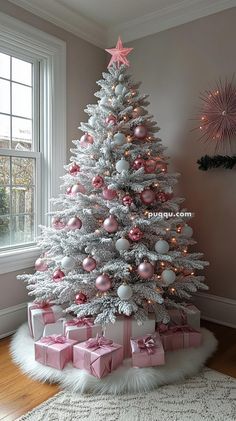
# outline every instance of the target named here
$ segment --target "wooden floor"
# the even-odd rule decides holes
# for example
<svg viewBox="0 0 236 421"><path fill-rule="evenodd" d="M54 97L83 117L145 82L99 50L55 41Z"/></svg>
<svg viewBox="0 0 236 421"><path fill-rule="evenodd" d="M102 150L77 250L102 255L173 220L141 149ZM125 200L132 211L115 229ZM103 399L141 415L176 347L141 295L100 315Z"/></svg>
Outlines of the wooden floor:
<svg viewBox="0 0 236 421"><path fill-rule="evenodd" d="M11 421L16 419L58 392L58 387L54 385L42 384L39 382L33 381L21 373L19 369L12 363L8 350L10 338L0 340L0 420ZM212 358L207 362L207 366L211 368L236 378L236 330L223 326L218 325L208 322L204 322L201 324L213 332L219 341L218 350Z"/></svg>

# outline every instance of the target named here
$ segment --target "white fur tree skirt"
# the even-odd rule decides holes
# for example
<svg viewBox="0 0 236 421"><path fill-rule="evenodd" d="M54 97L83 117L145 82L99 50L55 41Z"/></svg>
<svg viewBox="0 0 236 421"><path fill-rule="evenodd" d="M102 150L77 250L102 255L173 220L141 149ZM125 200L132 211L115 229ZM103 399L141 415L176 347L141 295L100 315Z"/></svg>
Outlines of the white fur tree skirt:
<svg viewBox="0 0 236 421"><path fill-rule="evenodd" d="M197 348L192 348L166 353L166 365L147 368L132 368L130 359L124 360L123 365L103 379L97 379L83 370L76 369L70 364L62 371L45 366L35 361L34 356L34 343L28 332L27 324L23 324L18 330L14 336L11 343L11 352L13 360L21 369L27 375L36 380L53 383L59 383L62 388L76 392L88 392L96 394L117 394L142 392L151 390L161 385L173 383L194 375L202 368L206 360L210 357L217 347L217 341L212 333L205 329L201 329L203 340L201 347Z"/></svg>

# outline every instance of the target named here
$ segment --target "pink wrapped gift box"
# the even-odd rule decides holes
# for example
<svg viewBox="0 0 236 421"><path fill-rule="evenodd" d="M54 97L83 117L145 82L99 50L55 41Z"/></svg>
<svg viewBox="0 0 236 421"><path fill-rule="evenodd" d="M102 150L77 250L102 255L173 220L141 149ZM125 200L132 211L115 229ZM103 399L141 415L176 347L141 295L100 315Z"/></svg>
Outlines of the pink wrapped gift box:
<svg viewBox="0 0 236 421"><path fill-rule="evenodd" d="M62 335L50 335L52 336L43 337L38 341L34 343L35 349L35 360L43 364L57 369L61 371L68 362L72 361L73 351L73 345L77 342L72 340L71 340Z"/></svg>
<svg viewBox="0 0 236 421"><path fill-rule="evenodd" d="M160 337L165 351L173 351L178 349L194 347L200 347L202 340L202 336L200 332L187 325L175 326L164 326L159 326Z"/></svg>
<svg viewBox="0 0 236 421"><path fill-rule="evenodd" d="M135 367L147 367L161 365L165 364L165 355L162 343L159 335L160 334L156 333L152 335L147 335L142 337L136 338L131 338L132 360L132 365Z"/></svg>
<svg viewBox="0 0 236 421"><path fill-rule="evenodd" d="M115 342L123 345L124 353L124 358L128 358L131 357L131 350L130 339L145 335L150 334L155 332L155 316L150 314L148 319L144 321L142 325L138 325L136 320L131 316L117 316L115 323L111 323L107 324L103 332L105 336L111 339Z"/></svg>
<svg viewBox="0 0 236 421"><path fill-rule="evenodd" d="M106 338L102 336L97 335L96 338L91 338L87 341L80 343L76 344L73 348L73 363L74 367L86 370L87 371L94 376L100 378L104 377L114 370L122 363L123 359L123 347Z"/></svg>
<svg viewBox="0 0 236 421"><path fill-rule="evenodd" d="M100 325L94 325L94 319L92 318L80 318L82 319L75 318L75 319L64 321L63 325L64 331L65 336L70 339L76 340L78 342L83 342L87 340L92 337L95 337L98 333L98 335L102 335L102 326Z"/></svg>
<svg viewBox="0 0 236 421"><path fill-rule="evenodd" d="M55 305L45 302L38 303L32 302L28 304L28 323L30 334L34 339L36 341L42 337L45 325L51 323L55 323L63 315L63 311L62 307L58 305Z"/></svg>
<svg viewBox="0 0 236 421"><path fill-rule="evenodd" d="M169 309L168 312L169 315L172 323L176 325L188 325L192 327L197 330L200 330L200 317L201 315L200 310L198 310L196 306L189 304L190 305L186 305L186 309L185 310L181 309Z"/></svg>

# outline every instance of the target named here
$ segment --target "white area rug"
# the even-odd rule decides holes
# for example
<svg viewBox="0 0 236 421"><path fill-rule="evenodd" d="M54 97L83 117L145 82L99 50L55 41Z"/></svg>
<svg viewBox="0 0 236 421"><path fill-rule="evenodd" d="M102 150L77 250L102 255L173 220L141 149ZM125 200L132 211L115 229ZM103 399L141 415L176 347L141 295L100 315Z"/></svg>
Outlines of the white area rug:
<svg viewBox="0 0 236 421"><path fill-rule="evenodd" d="M163 366L144 368L133 368L129 359L125 360L123 365L103 379L98 379L89 374L85 371L74 368L71 364L67 365L63 371L44 366L34 360L34 344L32 338L29 336L27 324L20 327L14 336L11 345L11 352L13 360L21 369L25 373L32 378L38 380L45 382L58 383L65 389L74 392L87 392L95 394L115 394L146 392L159 386L172 383L197 374L204 364L207 358L213 353L217 346L217 342L213 334L206 329L202 329L203 339L202 347L175 351L166 353L166 364Z"/></svg>
<svg viewBox="0 0 236 421"><path fill-rule="evenodd" d="M236 380L230 377L209 369L204 369L199 375L178 384L172 385L164 386L155 391L141 394L131 394L119 396L115 396L106 395L102 396L86 395L80 395L68 392L61 392L18 420L24 421L142 421L236 421Z"/></svg>

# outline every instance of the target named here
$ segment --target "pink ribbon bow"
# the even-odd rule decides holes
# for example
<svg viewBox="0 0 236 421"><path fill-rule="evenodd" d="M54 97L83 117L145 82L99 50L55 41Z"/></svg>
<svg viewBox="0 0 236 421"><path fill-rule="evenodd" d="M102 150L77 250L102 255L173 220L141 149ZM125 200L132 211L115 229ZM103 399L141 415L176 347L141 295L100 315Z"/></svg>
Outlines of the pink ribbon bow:
<svg viewBox="0 0 236 421"><path fill-rule="evenodd" d="M167 324L161 323L158 325L158 332L163 333L169 330L169 328Z"/></svg>
<svg viewBox="0 0 236 421"><path fill-rule="evenodd" d="M41 301L43 302L34 302L32 307L31 305L31 309L45 309L50 308L52 304L46 301Z"/></svg>
<svg viewBox="0 0 236 421"><path fill-rule="evenodd" d="M61 335L53 335L49 336L43 337L41 338L41 342L42 342L49 345L54 344L64 344L66 341L67 340L65 336Z"/></svg>
<svg viewBox="0 0 236 421"><path fill-rule="evenodd" d="M69 320L66 322L66 326L93 326L93 320L89 318L85 318L81 319L73 318L75 319Z"/></svg>
<svg viewBox="0 0 236 421"><path fill-rule="evenodd" d="M152 335L150 335L148 336L143 338L137 339L137 343L140 350L146 350L148 354L153 354L157 345L155 339Z"/></svg>
<svg viewBox="0 0 236 421"><path fill-rule="evenodd" d="M97 333L97 336L94 338L89 338L86 342L86 347L89 348L96 348L96 349L104 347L112 346L113 342L113 341L108 339L103 336L99 336Z"/></svg>

